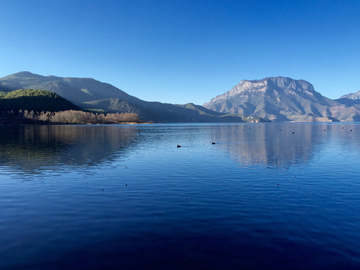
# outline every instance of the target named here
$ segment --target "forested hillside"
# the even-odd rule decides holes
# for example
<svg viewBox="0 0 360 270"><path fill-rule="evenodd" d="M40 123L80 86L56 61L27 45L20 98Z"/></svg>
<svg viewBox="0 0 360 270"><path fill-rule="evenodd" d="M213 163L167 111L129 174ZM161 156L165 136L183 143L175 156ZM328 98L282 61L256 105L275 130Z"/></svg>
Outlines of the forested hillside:
<svg viewBox="0 0 360 270"><path fill-rule="evenodd" d="M21 110L34 111L46 111L55 112L69 110L81 110L80 108L72 103L56 94L56 93L44 90L28 89L22 89L9 92L0 92L0 111L17 111Z"/></svg>
<svg viewBox="0 0 360 270"><path fill-rule="evenodd" d="M77 124L114 124L126 122L141 122L137 114L133 113L100 113L84 112L77 106L53 92L44 90L30 89L22 89L8 92L0 92L0 116L1 122L7 121L19 123L37 123L39 122Z"/></svg>

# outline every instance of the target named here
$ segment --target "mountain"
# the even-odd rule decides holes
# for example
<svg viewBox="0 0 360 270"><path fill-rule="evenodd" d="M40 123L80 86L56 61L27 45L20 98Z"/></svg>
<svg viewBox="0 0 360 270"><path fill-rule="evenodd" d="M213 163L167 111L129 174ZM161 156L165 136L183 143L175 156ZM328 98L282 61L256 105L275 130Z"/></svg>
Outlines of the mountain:
<svg viewBox="0 0 360 270"><path fill-rule="evenodd" d="M80 110L80 108L53 92L43 90L25 89L18 90L4 93L0 93L0 111L12 111L16 112L20 110L37 111L51 111L53 112L69 110Z"/></svg>
<svg viewBox="0 0 360 270"><path fill-rule="evenodd" d="M27 72L20 72L1 78L0 79L0 90L5 91L9 91L23 88L40 89L54 92L74 103L80 104L86 101L91 101L111 97L124 99L125 100L138 102L140 100L127 94L119 89L109 84L100 82L90 78L74 78L50 76L43 76Z"/></svg>
<svg viewBox="0 0 360 270"><path fill-rule="evenodd" d="M341 96L340 100L341 99L345 98L355 100L360 99L360 91L359 91L355 93L351 93Z"/></svg>
<svg viewBox="0 0 360 270"><path fill-rule="evenodd" d="M265 118L274 121L360 121L360 104L350 103L345 100L332 100L321 95L319 92L315 91L313 86L308 82L304 80L296 80L286 77L269 77L261 80L243 80L227 92L212 99L203 105L204 107L214 111L225 113L233 113Z"/></svg>
<svg viewBox="0 0 360 270"><path fill-rule="evenodd" d="M207 109L202 106L196 105L192 103L190 103L183 105L179 105L175 104L175 107L176 106L187 109L188 115L194 117L196 114L201 120L202 118L202 122L208 122L213 118L218 118L218 122L238 122L240 118L241 119L246 122L254 122L265 121L258 117L255 117L247 116L236 114L225 114L217 112Z"/></svg>
<svg viewBox="0 0 360 270"><path fill-rule="evenodd" d="M268 121L257 117L248 118L241 115L229 115L226 113L215 113L210 111L203 113L206 109L200 106L196 107L201 109L194 109L196 105L193 106L166 104L158 102L148 102L132 96L117 88L107 83L104 83L91 78L75 78L39 75L28 72L21 72L0 78L0 91L9 91L21 88L27 88L47 90L54 92L80 107L84 109L96 109L111 112L117 112L122 113L129 112L138 114L141 119L146 121L161 122L235 122L258 121Z"/></svg>

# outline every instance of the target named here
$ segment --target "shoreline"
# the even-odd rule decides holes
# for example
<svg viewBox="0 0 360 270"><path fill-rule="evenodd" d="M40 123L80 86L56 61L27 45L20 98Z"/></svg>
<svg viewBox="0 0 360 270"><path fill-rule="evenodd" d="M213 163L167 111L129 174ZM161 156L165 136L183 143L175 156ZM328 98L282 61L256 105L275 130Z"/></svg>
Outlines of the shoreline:
<svg viewBox="0 0 360 270"><path fill-rule="evenodd" d="M152 122L138 121L130 121L115 123L70 123L52 122L48 122L36 120L0 120L0 126L9 126L28 125L110 125L129 124L152 124Z"/></svg>

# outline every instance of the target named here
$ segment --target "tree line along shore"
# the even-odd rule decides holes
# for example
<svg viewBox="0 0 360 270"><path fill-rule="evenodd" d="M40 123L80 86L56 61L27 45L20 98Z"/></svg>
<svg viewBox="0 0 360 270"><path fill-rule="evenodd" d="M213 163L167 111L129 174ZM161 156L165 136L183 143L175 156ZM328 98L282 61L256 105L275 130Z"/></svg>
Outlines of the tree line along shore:
<svg viewBox="0 0 360 270"><path fill-rule="evenodd" d="M25 111L20 110L16 112L12 111L0 111L0 123L3 124L112 124L135 123L146 123L140 120L138 115L133 113L97 113L81 111L71 110L61 111L57 112L43 111L31 111L23 110Z"/></svg>
<svg viewBox="0 0 360 270"><path fill-rule="evenodd" d="M140 120L138 115L134 113L119 113L97 112L85 111L72 103L53 92L43 90L31 89L22 89L9 92L0 92L0 124L84 124L111 124L134 123L144 123L144 121Z"/></svg>

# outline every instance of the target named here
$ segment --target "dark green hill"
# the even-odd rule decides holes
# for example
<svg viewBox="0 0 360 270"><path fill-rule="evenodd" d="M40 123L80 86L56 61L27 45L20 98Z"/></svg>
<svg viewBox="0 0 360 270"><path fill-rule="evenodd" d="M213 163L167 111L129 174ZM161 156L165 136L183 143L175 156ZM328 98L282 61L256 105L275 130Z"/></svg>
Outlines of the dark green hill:
<svg viewBox="0 0 360 270"><path fill-rule="evenodd" d="M17 90L5 93L5 92L0 93L0 111L12 111L16 112L20 110L37 111L49 111L53 112L69 110L81 110L80 108L67 100L61 97L55 93L49 91L32 89L21 89Z"/></svg>

